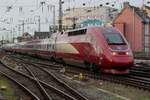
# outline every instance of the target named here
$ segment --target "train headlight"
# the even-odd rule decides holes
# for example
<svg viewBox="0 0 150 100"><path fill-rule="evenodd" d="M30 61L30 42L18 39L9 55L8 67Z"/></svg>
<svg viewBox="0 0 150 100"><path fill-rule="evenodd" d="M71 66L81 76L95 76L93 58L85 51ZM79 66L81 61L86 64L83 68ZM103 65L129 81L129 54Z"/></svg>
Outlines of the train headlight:
<svg viewBox="0 0 150 100"><path fill-rule="evenodd" d="M118 54L116 52L112 52L113 57L114 56Z"/></svg>
<svg viewBox="0 0 150 100"><path fill-rule="evenodd" d="M131 56L133 54L130 52L126 52L126 56L127 55Z"/></svg>
<svg viewBox="0 0 150 100"><path fill-rule="evenodd" d="M129 52L126 52L126 55L129 55Z"/></svg>

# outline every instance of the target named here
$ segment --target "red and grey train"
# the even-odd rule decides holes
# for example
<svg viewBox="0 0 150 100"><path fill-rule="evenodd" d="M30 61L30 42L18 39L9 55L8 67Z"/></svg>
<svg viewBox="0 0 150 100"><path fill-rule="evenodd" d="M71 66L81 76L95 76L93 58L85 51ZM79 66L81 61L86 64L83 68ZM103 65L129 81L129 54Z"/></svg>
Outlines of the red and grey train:
<svg viewBox="0 0 150 100"><path fill-rule="evenodd" d="M89 68L91 68L95 70L99 70L102 72L114 74L125 74L129 73L129 69L133 66L133 61L134 61L133 57L132 52L128 43L122 34L116 29L112 27L98 27L94 26L96 27L89 27L77 29L59 33L53 33L50 38L45 39L41 39L30 41L13 44L10 44L3 46L5 50L17 52L25 54L34 55L43 57L48 58L57 59L61 60L67 64L71 64L79 66L85 66Z"/></svg>

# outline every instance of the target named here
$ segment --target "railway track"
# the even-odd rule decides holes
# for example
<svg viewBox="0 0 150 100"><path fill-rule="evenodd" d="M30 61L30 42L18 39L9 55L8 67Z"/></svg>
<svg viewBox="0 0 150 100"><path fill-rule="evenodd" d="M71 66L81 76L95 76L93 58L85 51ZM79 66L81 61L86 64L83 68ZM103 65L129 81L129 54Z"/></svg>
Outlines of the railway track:
<svg viewBox="0 0 150 100"><path fill-rule="evenodd" d="M136 64L135 67L134 66L131 70L130 68L130 74L136 76L138 76L146 78L150 78L150 65L148 64L142 63L138 63L140 64Z"/></svg>
<svg viewBox="0 0 150 100"><path fill-rule="evenodd" d="M146 90L150 90L150 79L148 71L146 75L146 72L137 70L135 70L139 68L142 69L144 68L141 66L139 66L137 67L133 70L131 70L131 74L127 75L111 75L99 74L95 74L92 72L82 69L70 67L67 67L66 72L75 75L73 74L77 74L80 75L78 74L83 73L84 76L87 77L96 79L100 79L108 81L117 83L122 84L123 84L127 85L132 86ZM50 69L60 70L62 67L63 66L56 65L49 63L45 62L47 63L43 62L36 62L32 61L29 63L34 64L37 66L40 66L45 68ZM149 70L149 67L145 67L148 68ZM29 62L28 59L27 62ZM56 68L57 67L59 68Z"/></svg>
<svg viewBox="0 0 150 100"><path fill-rule="evenodd" d="M41 93L37 88L35 84L33 84L33 81L31 81L27 78L17 74L17 73L12 70L8 70L8 67L7 69L5 64L4 66L4 63L1 62L1 67L0 65L1 69L1 73L0 71L1 75L2 75L6 77L10 80L14 82L14 83L18 85L23 89L24 89L25 93L29 95L28 96L32 99L30 100L34 99L32 100L41 100L39 99L44 100L44 98L42 98L41 94ZM32 88L32 91L29 89ZM41 96L41 99L38 97Z"/></svg>
<svg viewBox="0 0 150 100"><path fill-rule="evenodd" d="M75 90L59 79L55 76L54 71L53 73L48 71L43 68L42 68L30 63L21 63L21 61L17 61L19 62L19 66L22 66L23 70L21 70L21 72L22 74L27 76L30 77L36 81L36 83L42 92L42 93L45 97L47 99L42 99L45 100L67 100L65 99L72 100L88 100L88 99ZM50 90L56 90L54 91L58 93L56 94L55 94ZM44 88L47 83L47 87L50 86L52 86L48 88ZM53 86L53 89L49 90L49 88L52 88ZM51 94L50 96L47 94ZM44 86L42 85L45 84Z"/></svg>
<svg viewBox="0 0 150 100"><path fill-rule="evenodd" d="M20 90L21 88L24 92L25 94L26 95L18 99L24 98L24 99L28 98L28 100L40 100L35 94L26 87L19 82L15 79L12 77L1 71L0 70L0 74L4 76L13 82L18 86L20 87ZM1 64L0 66L2 66Z"/></svg>

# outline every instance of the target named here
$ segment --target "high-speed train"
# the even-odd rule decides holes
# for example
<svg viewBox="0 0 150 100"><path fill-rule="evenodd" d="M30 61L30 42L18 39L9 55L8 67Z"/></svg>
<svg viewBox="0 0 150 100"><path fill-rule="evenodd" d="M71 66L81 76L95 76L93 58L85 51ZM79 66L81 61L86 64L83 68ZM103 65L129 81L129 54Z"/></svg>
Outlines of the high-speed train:
<svg viewBox="0 0 150 100"><path fill-rule="evenodd" d="M89 27L72 30L64 32L56 33L51 34L51 37L46 39L41 39L24 42L4 45L3 48L8 51L11 51L30 55L39 56L46 58L49 58L62 61L63 63L75 65L90 68L88 69L98 70L105 73L118 74L125 74L129 73L129 69L133 66L133 61L134 61L132 52L130 47L128 43L124 37L122 33L119 32L116 28L110 27L102 27L92 26L94 27Z"/></svg>

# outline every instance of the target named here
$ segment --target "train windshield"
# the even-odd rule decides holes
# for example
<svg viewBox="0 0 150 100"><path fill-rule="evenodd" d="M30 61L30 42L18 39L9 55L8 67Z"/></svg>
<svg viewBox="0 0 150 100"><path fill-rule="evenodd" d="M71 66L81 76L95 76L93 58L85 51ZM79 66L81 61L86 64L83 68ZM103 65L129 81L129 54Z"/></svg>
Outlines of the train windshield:
<svg viewBox="0 0 150 100"><path fill-rule="evenodd" d="M118 45L116 44L121 45L125 45L126 44L124 40L120 34L118 33L105 33L104 35L109 45Z"/></svg>

